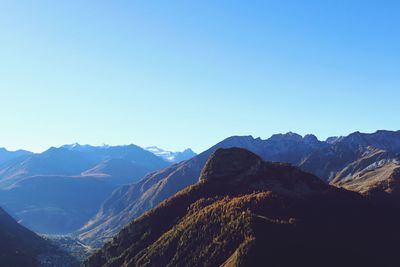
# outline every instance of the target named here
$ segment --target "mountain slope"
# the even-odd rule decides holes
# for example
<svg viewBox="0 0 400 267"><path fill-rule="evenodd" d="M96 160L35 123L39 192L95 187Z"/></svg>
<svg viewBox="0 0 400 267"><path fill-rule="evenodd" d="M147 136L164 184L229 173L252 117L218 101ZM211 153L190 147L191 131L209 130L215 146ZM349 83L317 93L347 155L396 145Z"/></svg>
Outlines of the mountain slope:
<svg viewBox="0 0 400 267"><path fill-rule="evenodd" d="M27 266L77 266L77 261L70 256L55 247L34 233L20 225L0 207L0 261L2 266L12 267Z"/></svg>
<svg viewBox="0 0 400 267"><path fill-rule="evenodd" d="M104 177L109 178L110 182L122 184L139 181L144 175L153 170L149 168L128 160L119 158L113 158L111 159L105 160L100 163L92 168L81 173L82 176L89 177Z"/></svg>
<svg viewBox="0 0 400 267"><path fill-rule="evenodd" d="M328 146L323 147L314 151L305 158L298 166L304 170L313 173L325 181L331 181L335 176L339 172L352 163L363 157L365 153L371 149L377 149L386 151L389 153L400 153L400 131L378 131L372 134L368 134L357 132L353 133L345 137L339 138Z"/></svg>
<svg viewBox="0 0 400 267"><path fill-rule="evenodd" d="M23 150L11 151L9 151L4 148L0 148L0 165L3 163L8 161L19 157L28 155L32 154L31 152Z"/></svg>
<svg viewBox="0 0 400 267"><path fill-rule="evenodd" d="M331 182L332 185L345 188L352 191L358 192L369 197L369 198L380 202L383 200L386 202L386 207L392 206L396 207L400 207L400 155L387 152L383 150L372 150L360 159L346 167L343 171L339 172Z"/></svg>
<svg viewBox="0 0 400 267"><path fill-rule="evenodd" d="M390 237L384 235L395 229L395 221L381 221L388 215L379 211L369 201L354 193L332 187L323 183L317 177L285 164L265 162L248 150L235 149L220 149L210 156L200 176L200 182L183 190L126 226L116 237L88 259L82 266L288 266L378 266L393 266L397 259L395 253L395 245L400 239L397 232Z"/></svg>
<svg viewBox="0 0 400 267"><path fill-rule="evenodd" d="M381 165L375 167L368 170L363 169L355 174L349 179L341 181L336 181L331 184L333 184L347 189L353 191L359 192L363 194L368 194L377 193L377 191L381 191L390 194L399 193L400 177L400 165L399 161L389 161L387 162L380 162Z"/></svg>

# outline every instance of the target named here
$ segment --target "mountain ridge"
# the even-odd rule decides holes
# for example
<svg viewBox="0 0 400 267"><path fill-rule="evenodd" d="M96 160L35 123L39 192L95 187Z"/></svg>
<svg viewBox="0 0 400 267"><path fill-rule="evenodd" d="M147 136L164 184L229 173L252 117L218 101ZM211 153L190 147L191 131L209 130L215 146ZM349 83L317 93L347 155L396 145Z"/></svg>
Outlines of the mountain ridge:
<svg viewBox="0 0 400 267"><path fill-rule="evenodd" d="M98 214L77 233L83 242L87 242L97 247L104 241L116 234L121 227L175 193L197 182L200 173L209 156L218 148L241 147L249 150L255 153L265 160L287 162L297 166L306 171L315 174L328 183L331 170L341 170L361 156L368 149L362 147L356 133L347 138L343 137L331 143L320 141L311 135L301 136L293 133L273 135L272 140L264 140L250 136L234 136L227 138L214 146L191 159L155 172L148 174L137 184L120 188L106 200ZM394 138L400 140L400 132L380 131L367 135L367 139L377 140L382 139L381 135L387 133ZM392 144L384 144L380 147L386 148Z"/></svg>
<svg viewBox="0 0 400 267"><path fill-rule="evenodd" d="M97 147L86 145L73 144L59 147L52 147L42 153L36 154L32 153L18 157L0 164L0 204L7 208L22 224L37 232L48 234L66 234L75 231L83 226L100 208L104 200L110 195L112 191L120 185L137 181L147 173L170 165L171 164L136 145L120 146L107 146ZM70 205L75 202L75 206Z"/></svg>

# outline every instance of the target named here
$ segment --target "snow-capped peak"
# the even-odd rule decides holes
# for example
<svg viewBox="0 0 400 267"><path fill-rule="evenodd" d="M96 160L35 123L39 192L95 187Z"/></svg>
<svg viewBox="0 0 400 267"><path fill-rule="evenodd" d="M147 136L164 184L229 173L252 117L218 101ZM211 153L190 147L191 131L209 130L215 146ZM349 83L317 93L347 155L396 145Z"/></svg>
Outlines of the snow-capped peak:
<svg viewBox="0 0 400 267"><path fill-rule="evenodd" d="M178 152L168 151L155 146L151 146L144 148L148 151L159 157L160 157L169 162L177 163L178 162L189 159L196 155L197 154L190 149L191 148L186 149L182 152Z"/></svg>

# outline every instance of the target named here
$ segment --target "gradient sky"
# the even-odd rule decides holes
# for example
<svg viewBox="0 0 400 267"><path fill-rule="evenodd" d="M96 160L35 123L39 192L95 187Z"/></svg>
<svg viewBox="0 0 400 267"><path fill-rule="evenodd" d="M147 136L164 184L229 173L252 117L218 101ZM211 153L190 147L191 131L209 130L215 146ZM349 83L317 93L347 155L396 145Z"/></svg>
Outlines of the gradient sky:
<svg viewBox="0 0 400 267"><path fill-rule="evenodd" d="M400 1L351 1L347 0L307 1L117 1L5 1L0 2L0 145L12 149L23 148L39 152L49 147L76 142L100 145L105 143L109 145L134 143L143 146L156 145L167 149L178 150L188 147L200 152L226 137L233 135L250 135L267 138L274 133L292 131L302 134L313 133L322 139L334 135L344 135L354 131L372 132L378 129L398 130L400 113Z"/></svg>

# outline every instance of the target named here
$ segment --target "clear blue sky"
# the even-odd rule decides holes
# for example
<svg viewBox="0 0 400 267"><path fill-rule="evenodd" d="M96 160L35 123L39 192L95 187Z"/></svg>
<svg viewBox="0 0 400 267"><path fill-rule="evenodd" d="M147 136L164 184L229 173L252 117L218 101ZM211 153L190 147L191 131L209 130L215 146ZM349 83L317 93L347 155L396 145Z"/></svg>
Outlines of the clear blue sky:
<svg viewBox="0 0 400 267"><path fill-rule="evenodd" d="M292 131L302 134L313 133L322 138L333 135L344 135L356 130L370 132L380 129L399 130L400 104L400 1L352 1L348 0L306 1L39 1L8 1L0 3L0 145L12 149L23 148L41 152L48 147L76 142L94 144L123 144L134 143L142 146L155 145L165 148L179 150L189 146L199 152L230 135L251 135L267 138L274 133Z"/></svg>

